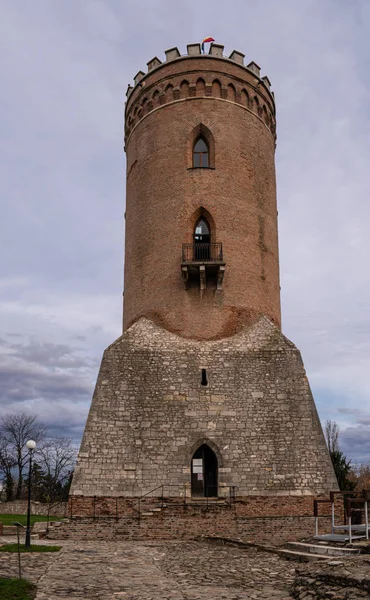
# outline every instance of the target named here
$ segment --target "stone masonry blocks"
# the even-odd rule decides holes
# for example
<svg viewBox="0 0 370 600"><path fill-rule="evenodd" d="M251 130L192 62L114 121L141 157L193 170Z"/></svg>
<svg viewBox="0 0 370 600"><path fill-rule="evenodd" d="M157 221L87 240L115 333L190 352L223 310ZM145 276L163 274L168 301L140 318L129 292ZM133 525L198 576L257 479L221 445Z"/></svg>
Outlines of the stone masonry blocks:
<svg viewBox="0 0 370 600"><path fill-rule="evenodd" d="M166 495L179 497L190 483L190 460L197 445L208 441L218 451L220 484L237 486L237 496L299 496L320 494L338 488L299 350L264 316L257 322L231 337L215 341L188 340L167 331L145 318L141 318L108 348L104 354L75 472L71 492L72 496L139 496L162 484L167 486ZM201 386L201 368L207 368L208 386Z"/></svg>

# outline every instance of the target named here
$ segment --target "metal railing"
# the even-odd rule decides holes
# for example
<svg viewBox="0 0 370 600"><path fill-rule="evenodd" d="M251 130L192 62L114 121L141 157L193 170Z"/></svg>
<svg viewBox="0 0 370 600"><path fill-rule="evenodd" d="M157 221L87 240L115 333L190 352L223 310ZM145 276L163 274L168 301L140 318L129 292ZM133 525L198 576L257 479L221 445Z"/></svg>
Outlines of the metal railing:
<svg viewBox="0 0 370 600"><path fill-rule="evenodd" d="M182 245L182 260L184 263L189 262L219 262L223 261L223 256L222 243L186 243Z"/></svg>
<svg viewBox="0 0 370 600"><path fill-rule="evenodd" d="M230 508L236 503L236 493L237 487L232 485L223 484L219 484L216 486L204 486L205 495L187 495L188 490L186 484L183 484L183 491L181 497L183 506L200 503L208 509L211 506L215 506L215 501L224 501L224 505L226 505ZM164 492L167 488L177 487L179 490L182 486L174 484L162 484L144 494L138 498L137 511L139 521L142 513L142 502L144 498L149 498L153 499L153 506L156 501L158 507L163 508L166 503L171 500L171 497L166 496ZM154 496L151 494L160 490L159 494ZM146 510L150 513L150 506ZM223 490L224 494L220 494L221 490Z"/></svg>
<svg viewBox="0 0 370 600"><path fill-rule="evenodd" d="M81 518L94 520L103 519L113 519L117 521L122 518L131 519L140 519L143 512L150 512L152 508L177 507L195 505L201 505L207 508L214 506L227 506L231 509L236 501L236 486L231 486L224 484L220 484L216 487L212 486L205 490L205 495L192 495L189 484L161 484L140 496L132 497L121 496L106 498L97 496L89 497L89 506L79 509L78 497L70 496L69 505L69 519Z"/></svg>
<svg viewBox="0 0 370 600"><path fill-rule="evenodd" d="M204 495L192 495L188 500L193 504L200 502L208 509L210 505L214 506L215 501L222 501L231 508L236 501L236 493L237 487L235 486L224 484L219 484L216 486L204 486ZM221 490L225 492L220 495Z"/></svg>
<svg viewBox="0 0 370 600"><path fill-rule="evenodd" d="M314 499L314 506L315 530L315 537L319 537L318 524L319 526L319 504L331 504L331 526L332 534L339 530L348 532L349 543L352 543L353 532L359 533L358 537L364 537L368 540L370 536L369 528L368 505L370 501L370 490L362 490L362 492L350 491L330 491L330 499ZM335 525L335 498L342 495L344 502L344 514L343 525ZM361 523L361 514L359 523L355 523L352 519L353 515L353 505L358 505L362 505L364 514L364 524Z"/></svg>

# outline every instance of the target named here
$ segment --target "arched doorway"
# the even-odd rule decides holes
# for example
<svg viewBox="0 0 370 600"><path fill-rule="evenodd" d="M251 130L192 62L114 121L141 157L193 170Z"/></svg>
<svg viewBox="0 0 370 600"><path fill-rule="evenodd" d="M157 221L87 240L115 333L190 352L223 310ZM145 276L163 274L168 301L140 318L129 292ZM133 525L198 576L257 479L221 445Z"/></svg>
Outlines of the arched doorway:
<svg viewBox="0 0 370 600"><path fill-rule="evenodd" d="M208 223L202 216L197 222L194 232L194 244L195 260L209 260L210 256L210 229Z"/></svg>
<svg viewBox="0 0 370 600"><path fill-rule="evenodd" d="M213 451L207 444L203 444L197 449L192 458L191 465L191 490L192 496L213 497L217 497L218 493L218 461L216 455Z"/></svg>

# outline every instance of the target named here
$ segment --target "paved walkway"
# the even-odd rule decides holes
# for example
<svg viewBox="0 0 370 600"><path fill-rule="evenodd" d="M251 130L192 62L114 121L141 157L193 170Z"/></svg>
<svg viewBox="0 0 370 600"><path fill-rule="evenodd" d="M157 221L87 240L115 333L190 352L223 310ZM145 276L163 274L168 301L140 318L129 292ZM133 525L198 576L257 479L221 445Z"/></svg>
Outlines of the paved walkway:
<svg viewBox="0 0 370 600"><path fill-rule="evenodd" d="M106 600L262 600L290 600L289 590L294 578L294 564L287 562L276 555L249 549L198 542L122 542L63 542L63 550L57 554L35 554L22 557L25 575L39 585L36 600L72 600L80 598ZM0 575L18 574L16 556L3 553L0 557Z"/></svg>

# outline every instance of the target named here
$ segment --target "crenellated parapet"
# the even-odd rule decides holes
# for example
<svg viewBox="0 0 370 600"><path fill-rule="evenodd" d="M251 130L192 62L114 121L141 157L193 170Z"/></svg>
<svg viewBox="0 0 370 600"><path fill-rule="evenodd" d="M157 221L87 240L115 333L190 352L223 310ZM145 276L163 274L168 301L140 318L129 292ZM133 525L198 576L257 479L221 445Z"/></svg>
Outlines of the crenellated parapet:
<svg viewBox="0 0 370 600"><path fill-rule="evenodd" d="M126 142L137 124L150 113L175 102L201 98L211 98L234 103L255 114L269 129L275 140L276 134L275 103L270 81L267 76L261 77L261 70L258 64L252 61L245 65L245 55L234 49L228 57L224 55L224 45L212 43L208 54L202 54L200 44L188 44L186 55L181 55L177 47L166 50L164 63L156 55L147 64L147 71L139 71L134 78L134 86L129 85L126 92L127 98L125 117L125 136Z"/></svg>

